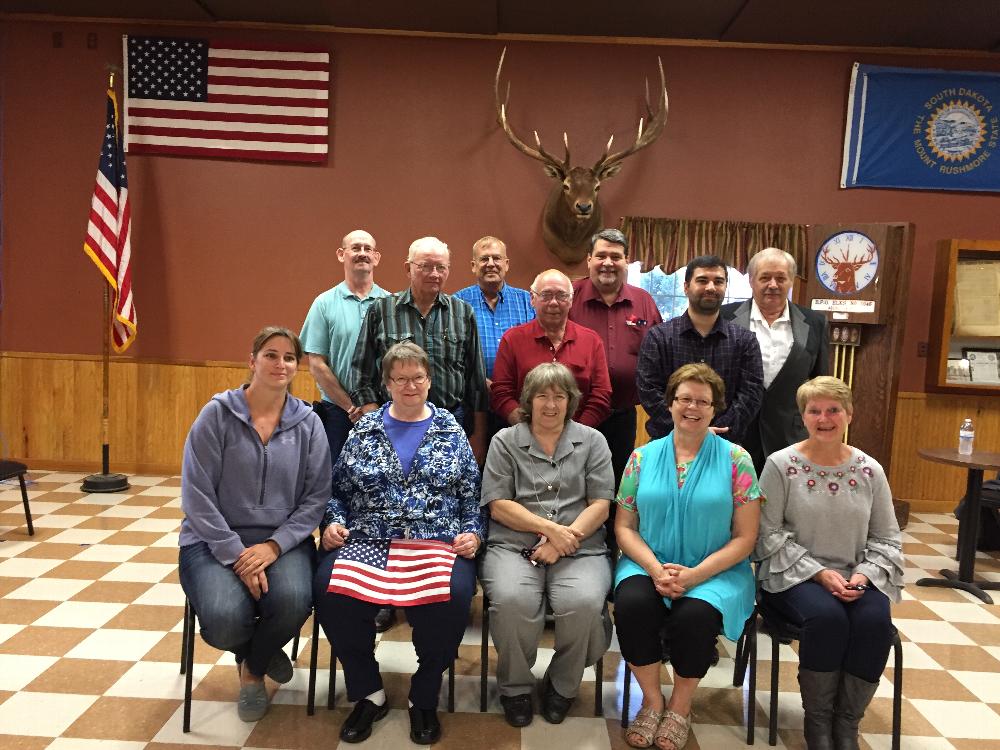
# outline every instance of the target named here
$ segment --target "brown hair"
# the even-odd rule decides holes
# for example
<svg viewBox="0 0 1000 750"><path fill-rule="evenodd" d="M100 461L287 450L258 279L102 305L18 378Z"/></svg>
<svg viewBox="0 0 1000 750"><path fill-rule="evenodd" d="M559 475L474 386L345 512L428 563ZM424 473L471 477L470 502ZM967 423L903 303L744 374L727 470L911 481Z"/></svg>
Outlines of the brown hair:
<svg viewBox="0 0 1000 750"><path fill-rule="evenodd" d="M419 346L411 341L401 341L388 349L382 360L382 374L383 384L388 384L391 371L394 365L398 362L413 361L423 368L429 378L430 372L428 354Z"/></svg>
<svg viewBox="0 0 1000 750"><path fill-rule="evenodd" d="M296 363L299 363L303 356L303 350L301 342L297 334L287 328L279 326L266 326L260 330L254 339L252 345L251 355L254 359L269 340L276 336L287 338L292 345ZM253 375L252 370L248 375L244 385L248 385L252 381Z"/></svg>
<svg viewBox="0 0 1000 750"><path fill-rule="evenodd" d="M853 395L849 386L841 379L830 376L818 376L802 384L798 389L796 395L796 402L800 413L804 413L809 402L818 399L827 398L837 401L847 413L853 414Z"/></svg>
<svg viewBox="0 0 1000 750"><path fill-rule="evenodd" d="M552 388L563 391L567 395L568 399L565 421L570 421L575 414L581 398L581 393L571 372L565 365L557 362L550 362L540 364L530 370L525 379L520 396L520 405L523 415L522 420L530 423L532 414L532 401L537 394L544 390Z"/></svg>
<svg viewBox="0 0 1000 750"><path fill-rule="evenodd" d="M672 403L680 385L686 382L697 382L709 386L712 392L713 407L717 412L726 409L725 396L725 384L717 372L705 363L689 363L683 365L673 372L668 381L665 394L665 399L668 409Z"/></svg>

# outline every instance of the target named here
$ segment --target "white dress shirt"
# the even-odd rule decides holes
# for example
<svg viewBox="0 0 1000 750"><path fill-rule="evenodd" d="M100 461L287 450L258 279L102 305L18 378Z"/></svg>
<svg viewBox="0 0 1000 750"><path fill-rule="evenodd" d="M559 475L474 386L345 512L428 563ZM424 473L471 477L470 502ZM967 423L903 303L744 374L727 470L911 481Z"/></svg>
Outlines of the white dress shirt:
<svg viewBox="0 0 1000 750"><path fill-rule="evenodd" d="M770 326L764 317L755 301L751 300L752 304L750 314L750 328L755 334L761 349L765 388L769 387L782 367L790 352L793 344L793 334L789 311L789 306L787 302L781 315Z"/></svg>

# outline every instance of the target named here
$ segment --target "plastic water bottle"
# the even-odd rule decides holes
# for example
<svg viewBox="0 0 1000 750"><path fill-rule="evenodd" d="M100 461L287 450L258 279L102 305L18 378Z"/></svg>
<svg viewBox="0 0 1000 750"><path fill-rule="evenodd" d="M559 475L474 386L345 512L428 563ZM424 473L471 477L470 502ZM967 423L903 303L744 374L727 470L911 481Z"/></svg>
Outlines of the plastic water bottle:
<svg viewBox="0 0 1000 750"><path fill-rule="evenodd" d="M962 423L960 427L958 452L962 455L971 455L973 452L974 436L974 427L971 418L966 418Z"/></svg>

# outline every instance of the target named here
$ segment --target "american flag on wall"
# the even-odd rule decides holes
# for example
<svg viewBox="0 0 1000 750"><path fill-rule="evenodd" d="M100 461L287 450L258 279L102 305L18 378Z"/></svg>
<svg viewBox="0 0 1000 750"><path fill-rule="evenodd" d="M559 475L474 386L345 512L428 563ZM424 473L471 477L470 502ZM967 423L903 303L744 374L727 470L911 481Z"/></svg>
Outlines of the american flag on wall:
<svg viewBox="0 0 1000 750"><path fill-rule="evenodd" d="M83 251L92 259L114 292L111 327L113 348L119 353L124 352L133 341L137 331L137 316L132 292L130 235L131 213L125 161L118 125L117 101L113 89L109 87L106 94L106 123Z"/></svg>
<svg viewBox="0 0 1000 750"><path fill-rule="evenodd" d="M352 538L341 549L333 566L328 591L377 604L405 607L449 600L451 575L456 556L450 544L433 540L423 540Z"/></svg>
<svg viewBox="0 0 1000 750"><path fill-rule="evenodd" d="M204 39L124 36L123 40L126 71L125 128L126 150L131 153L201 156L253 160L325 162L328 154L328 130L330 53L322 50L251 44L232 44Z"/></svg>

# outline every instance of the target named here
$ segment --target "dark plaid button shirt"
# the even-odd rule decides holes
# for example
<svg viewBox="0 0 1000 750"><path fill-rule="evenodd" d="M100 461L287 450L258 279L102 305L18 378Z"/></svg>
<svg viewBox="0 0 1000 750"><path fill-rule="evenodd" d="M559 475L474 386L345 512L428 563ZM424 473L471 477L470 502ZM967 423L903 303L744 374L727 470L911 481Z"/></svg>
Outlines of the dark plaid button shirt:
<svg viewBox="0 0 1000 750"><path fill-rule="evenodd" d="M711 425L730 429L721 435L734 443L742 443L749 424L759 410L764 393L762 357L758 342L753 333L719 317L709 334L703 337L694 326L687 312L655 327L643 338L636 369L636 377L640 400L649 417L646 428L651 438L662 438L674 428L664 395L669 377L681 365L694 362L703 362L711 366L724 380L727 408L715 416Z"/></svg>
<svg viewBox="0 0 1000 750"><path fill-rule="evenodd" d="M390 398L382 383L381 362L386 352L392 345L407 340L412 341L426 351L429 357L431 385L427 400L452 412L461 405L467 414L486 410L488 406L486 378L478 331L472 308L465 302L451 295L440 293L426 317L422 317L413 300L411 289L407 289L377 300L369 309L362 324L352 363L357 379L356 386L351 395L354 404L384 403Z"/></svg>

